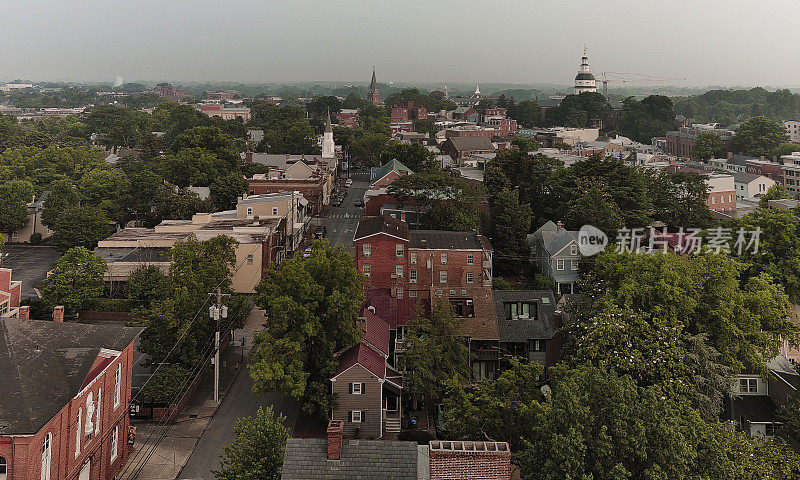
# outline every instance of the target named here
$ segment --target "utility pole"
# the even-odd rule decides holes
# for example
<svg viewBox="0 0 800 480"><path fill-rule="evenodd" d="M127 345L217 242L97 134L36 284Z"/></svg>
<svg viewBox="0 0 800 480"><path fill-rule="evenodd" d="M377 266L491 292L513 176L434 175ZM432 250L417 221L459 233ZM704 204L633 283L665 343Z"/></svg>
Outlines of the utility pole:
<svg viewBox="0 0 800 480"><path fill-rule="evenodd" d="M214 402L219 404L219 384L220 362L220 328L221 318L227 318L227 306L222 304L222 294L221 287L217 287L215 292L209 295L216 295L216 305L212 305L209 309L210 318L216 320L214 360Z"/></svg>

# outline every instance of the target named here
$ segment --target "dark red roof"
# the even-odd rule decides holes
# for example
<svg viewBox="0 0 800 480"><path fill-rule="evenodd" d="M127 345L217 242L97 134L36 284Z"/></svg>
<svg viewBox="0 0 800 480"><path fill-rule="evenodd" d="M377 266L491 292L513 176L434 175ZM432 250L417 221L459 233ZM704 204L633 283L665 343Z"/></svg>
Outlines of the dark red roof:
<svg viewBox="0 0 800 480"><path fill-rule="evenodd" d="M385 355L389 355L389 324L368 309L365 309L363 315L365 319L365 331L364 340L373 347L377 349Z"/></svg>
<svg viewBox="0 0 800 480"><path fill-rule="evenodd" d="M387 289L372 288L365 291L365 307L373 306L376 310L376 315L388 323L390 329L395 329L400 325L405 325L410 322L415 312L416 305L419 298L409 298L399 299L391 297L390 291ZM421 313L427 313L427 307L426 302L421 302L426 309Z"/></svg>
<svg viewBox="0 0 800 480"><path fill-rule="evenodd" d="M334 378L356 364L360 365L381 379L385 379L386 373L386 360L383 356L362 342L346 350L340 357L340 361L338 369L332 378Z"/></svg>
<svg viewBox="0 0 800 480"><path fill-rule="evenodd" d="M107 357L100 361L89 373L85 379L81 387L81 390L91 383L110 363L114 361L115 357Z"/></svg>

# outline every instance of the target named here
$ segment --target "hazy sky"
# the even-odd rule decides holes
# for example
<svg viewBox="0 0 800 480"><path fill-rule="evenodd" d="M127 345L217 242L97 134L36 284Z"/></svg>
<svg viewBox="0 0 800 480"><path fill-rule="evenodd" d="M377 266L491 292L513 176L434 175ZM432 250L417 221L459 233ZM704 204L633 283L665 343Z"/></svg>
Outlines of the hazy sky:
<svg viewBox="0 0 800 480"><path fill-rule="evenodd" d="M368 81L374 64L381 82L447 82L571 83L586 43L593 72L633 72L688 79L684 82L670 79L659 83L701 85L800 85L800 3L796 0L659 1L643 0L508 0L502 1L384 0L0 0L0 79L111 81L117 73L129 81L204 81L209 80L255 82L324 80L341 81Z"/></svg>

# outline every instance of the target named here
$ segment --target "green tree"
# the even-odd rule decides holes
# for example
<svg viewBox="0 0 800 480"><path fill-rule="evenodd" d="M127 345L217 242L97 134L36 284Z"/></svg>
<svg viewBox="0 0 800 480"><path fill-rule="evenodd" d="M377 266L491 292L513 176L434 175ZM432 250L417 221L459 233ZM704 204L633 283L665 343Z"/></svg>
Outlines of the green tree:
<svg viewBox="0 0 800 480"><path fill-rule="evenodd" d="M703 132L698 135L693 151L694 155L702 160L707 161L712 158L721 158L726 154L725 147L719 135L711 132Z"/></svg>
<svg viewBox="0 0 800 480"><path fill-rule="evenodd" d="M379 164L384 164L395 159L399 161L414 172L421 172L433 170L436 166L433 161L433 155L424 146L416 144L405 144L394 141L390 141L386 147L381 153L379 159Z"/></svg>
<svg viewBox="0 0 800 480"><path fill-rule="evenodd" d="M578 190L574 192L577 196L568 203L565 219L568 228L578 230L584 225L593 225L608 234L615 235L618 229L624 226L623 215L604 185L599 182L587 182L579 183Z"/></svg>
<svg viewBox="0 0 800 480"><path fill-rule="evenodd" d="M307 109L313 116L325 118L329 110L332 115L339 112L342 107L342 103L336 96L319 96L314 98L307 104Z"/></svg>
<svg viewBox="0 0 800 480"><path fill-rule="evenodd" d="M620 133L640 142L649 144L653 137L664 136L666 132L674 128L676 118L673 105L670 98L658 95L651 95L640 101L630 97L623 101L623 109L620 115L619 126Z"/></svg>
<svg viewBox="0 0 800 480"><path fill-rule="evenodd" d="M350 148L350 157L353 163L362 163L369 166L377 166L380 162L380 156L390 139L390 135L386 133L366 132L353 138Z"/></svg>
<svg viewBox="0 0 800 480"><path fill-rule="evenodd" d="M482 191L462 179L453 177L442 172L429 173L423 172L404 176L392 183L387 189L388 193L398 199L400 205L411 205L415 208L417 215L417 225L427 229L462 231L467 231L478 228L479 222L477 205L479 200L483 197Z"/></svg>
<svg viewBox="0 0 800 480"><path fill-rule="evenodd" d="M712 226L716 223L707 204L708 190L704 176L694 173L658 171L660 172L644 172L644 178L652 207L649 213L652 218L662 222L672 228L706 228Z"/></svg>
<svg viewBox="0 0 800 480"><path fill-rule="evenodd" d="M155 303L164 299L169 292L171 288L169 277L162 272L159 268L151 265L139 267L130 274L125 286L125 296L135 304L137 308L148 309Z"/></svg>
<svg viewBox="0 0 800 480"><path fill-rule="evenodd" d="M532 127L541 124L541 111L537 102L533 100L523 100L513 108L509 108L509 116L517 121L522 127Z"/></svg>
<svg viewBox="0 0 800 480"><path fill-rule="evenodd" d="M82 205L90 205L98 207L103 210L107 218L111 219L120 224L126 220L128 209L125 201L128 197L130 185L129 180L121 170L112 170L94 169L84 174L78 184L78 190Z"/></svg>
<svg viewBox="0 0 800 480"><path fill-rule="evenodd" d="M796 151L800 150L800 146L795 143L783 143L774 148L772 156L780 161L780 157L786 155L790 155Z"/></svg>
<svg viewBox="0 0 800 480"><path fill-rule="evenodd" d="M770 187L765 194L760 197L759 202L759 207L764 208L769 207L769 200L775 200L791 198L791 196L787 189L783 185L779 184L775 184Z"/></svg>
<svg viewBox="0 0 800 480"><path fill-rule="evenodd" d="M149 127L150 119L149 115L124 107L112 105L99 105L88 109L83 113L82 120L93 133L103 134L102 143L111 147L138 145Z"/></svg>
<svg viewBox="0 0 800 480"><path fill-rule="evenodd" d="M165 180L181 188L185 188L189 186L210 186L217 175L228 170L219 169L219 159L213 153L201 148L185 148L174 154L167 155L162 164L162 174Z"/></svg>
<svg viewBox="0 0 800 480"><path fill-rule="evenodd" d="M524 152L529 152L538 150L540 147L539 143L532 139L531 138L518 136L512 140L512 144Z"/></svg>
<svg viewBox="0 0 800 480"><path fill-rule="evenodd" d="M213 155L217 160L214 165L220 173L231 171L236 169L240 160L238 150L235 143L231 137L223 132L220 128L212 126L199 126L187 130L180 134L171 145L171 151L177 153L185 149L201 149Z"/></svg>
<svg viewBox="0 0 800 480"><path fill-rule="evenodd" d="M26 226L28 222L28 213L27 204L33 201L34 193L34 186L28 180L14 180L0 184L0 230L4 230L7 232L14 232Z"/></svg>
<svg viewBox="0 0 800 480"><path fill-rule="evenodd" d="M57 262L52 274L45 280L42 292L44 301L50 309L58 305L63 305L68 313L74 313L80 310L89 308L93 305L95 300L103 296L104 284L103 276L106 270L106 265L105 261L89 250L83 247L75 247L67 251Z"/></svg>
<svg viewBox="0 0 800 480"><path fill-rule="evenodd" d="M448 303L441 301L433 305L431 313L427 317L418 313L411 320L407 327L408 331L404 340L405 352L401 368L406 371L404 378L412 392L430 397L438 397L443 391L449 381L466 381L470 375L470 354L467 342L459 333L461 320L456 317Z"/></svg>
<svg viewBox="0 0 800 480"><path fill-rule="evenodd" d="M191 380L191 372L186 368L180 365L163 365L147 379L146 383L142 387L138 394L144 399L171 404L176 403L185 392Z"/></svg>
<svg viewBox="0 0 800 480"><path fill-rule="evenodd" d="M78 206L65 209L52 227L55 233L54 242L62 251L79 246L92 249L96 246L98 241L106 237L109 233L109 223L102 209L94 206Z"/></svg>
<svg viewBox="0 0 800 480"><path fill-rule="evenodd" d="M780 123L765 117L754 117L743 122L736 130L736 134L733 139L734 146L738 151L747 155L756 156L762 156L770 158L778 146L788 141L788 137L785 129Z"/></svg>
<svg viewBox="0 0 800 480"><path fill-rule="evenodd" d="M248 192L248 183L241 174L235 173L231 173L227 175L215 178L210 185L211 198L215 205L217 211L228 210L235 207L238 197Z"/></svg>
<svg viewBox="0 0 800 480"><path fill-rule="evenodd" d="M234 429L236 438L232 444L224 447L224 452L220 457L220 470L213 471L214 476L219 480L280 480L284 458L285 446L290 430L285 426L286 418L281 414L276 416L271 405L264 408L260 406L254 417L239 418Z"/></svg>
<svg viewBox="0 0 800 480"><path fill-rule="evenodd" d="M256 289L255 304L266 311L269 322L269 328L257 334L250 362L250 373L254 383L254 391L265 392L280 389L295 398L304 399L304 410L323 417L327 416L335 400L329 390L329 380L338 365L333 353L358 343L362 334L354 321L363 301L362 278L344 247L332 247L324 240L318 240L312 246L312 254L307 258L298 255L269 270Z"/></svg>
<svg viewBox="0 0 800 480"><path fill-rule="evenodd" d="M531 219L531 206L519 203L519 190L514 190L505 189L490 199L493 224L493 245L496 256L513 258L512 262L519 263L519 258L528 256L529 248L526 241L526 236L530 229Z"/></svg>
<svg viewBox="0 0 800 480"><path fill-rule="evenodd" d="M790 398L788 402L783 405L778 411L778 418L780 425L777 434L781 440L785 442L800 454L800 394L796 392Z"/></svg>

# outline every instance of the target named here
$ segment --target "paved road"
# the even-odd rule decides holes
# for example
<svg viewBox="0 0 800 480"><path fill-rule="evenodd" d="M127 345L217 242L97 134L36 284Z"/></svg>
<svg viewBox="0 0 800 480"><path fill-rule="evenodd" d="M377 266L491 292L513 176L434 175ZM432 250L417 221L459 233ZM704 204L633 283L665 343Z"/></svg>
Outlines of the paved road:
<svg viewBox="0 0 800 480"><path fill-rule="evenodd" d="M54 247L21 245L4 245L2 254L7 254L2 263L4 268L11 268L13 279L22 281L22 298L37 298L34 287L46 277L47 272L53 269L57 260L61 255Z"/></svg>
<svg viewBox="0 0 800 480"><path fill-rule="evenodd" d="M351 187L347 189L348 193L340 207L333 207L326 217L321 219L322 224L327 227L327 233L332 245L343 245L349 248L351 247L356 228L363 213L363 208L354 206L357 200L363 200L363 196L368 186L369 178L369 172L358 172L352 174L350 178L354 180Z"/></svg>

